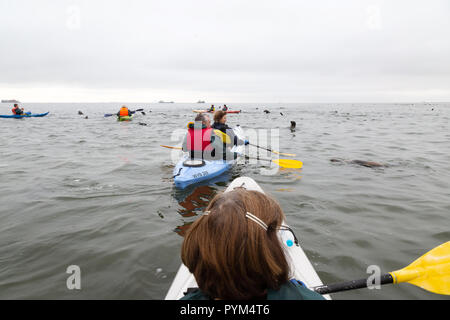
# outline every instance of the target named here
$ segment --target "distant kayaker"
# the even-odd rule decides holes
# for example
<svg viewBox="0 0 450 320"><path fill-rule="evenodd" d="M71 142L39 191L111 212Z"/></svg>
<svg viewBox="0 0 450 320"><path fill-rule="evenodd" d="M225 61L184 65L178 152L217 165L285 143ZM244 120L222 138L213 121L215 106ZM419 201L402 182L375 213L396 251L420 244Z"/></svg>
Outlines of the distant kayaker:
<svg viewBox="0 0 450 320"><path fill-rule="evenodd" d="M212 106L206 111L210 112L214 112L215 110L215 109L214 105L210 105Z"/></svg>
<svg viewBox="0 0 450 320"><path fill-rule="evenodd" d="M18 104L14 104L14 106L12 110L12 113L15 115L22 115L24 113L24 109L23 108L19 108Z"/></svg>
<svg viewBox="0 0 450 320"><path fill-rule="evenodd" d="M132 114L132 112L124 105L123 105L117 114L118 117L131 116Z"/></svg>
<svg viewBox="0 0 450 320"><path fill-rule="evenodd" d="M196 289L191 288L181 300L258 300L262 299L273 300L325 300L320 294L312 291L295 279L290 279L290 267L278 235L278 230L283 227L282 223L285 219L284 213L276 201L261 192L238 189L215 196L208 206L203 216L197 219L186 233L181 251L181 259L184 264L194 276L198 285Z"/></svg>
<svg viewBox="0 0 450 320"><path fill-rule="evenodd" d="M195 121L188 124L188 132L183 140L182 150L191 154L191 159L201 159L216 160L225 159L229 160L237 158L237 154L233 152L228 151L222 140L222 138L215 134L214 130L211 126L210 117L206 114L201 113L196 116Z"/></svg>
<svg viewBox="0 0 450 320"><path fill-rule="evenodd" d="M223 108L222 106L222 111L227 111L228 109L228 107L224 104Z"/></svg>
<svg viewBox="0 0 450 320"><path fill-rule="evenodd" d="M221 110L219 110L215 112L214 117L214 122L212 126L212 128L217 129L228 135L232 140L234 145L237 145L248 144L248 141L239 139L234 133L232 128L229 127L226 123L227 119L227 115L225 111Z"/></svg>

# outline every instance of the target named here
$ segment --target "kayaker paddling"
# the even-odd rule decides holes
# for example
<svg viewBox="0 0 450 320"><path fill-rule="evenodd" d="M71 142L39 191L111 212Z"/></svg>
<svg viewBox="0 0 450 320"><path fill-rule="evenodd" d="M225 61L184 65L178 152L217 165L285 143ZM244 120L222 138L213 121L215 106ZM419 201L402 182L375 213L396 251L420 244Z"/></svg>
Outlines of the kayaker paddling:
<svg viewBox="0 0 450 320"><path fill-rule="evenodd" d="M122 117L127 117L132 116L132 112L124 105L123 105L117 114L117 115L119 118Z"/></svg>
<svg viewBox="0 0 450 320"><path fill-rule="evenodd" d="M246 145L250 143L246 140L242 140L240 139L234 134L233 129L226 124L227 118L226 112L222 110L223 111L220 110L214 113L214 122L212 126L212 128L219 130L229 136L233 142L234 145L241 145L245 144Z"/></svg>
<svg viewBox="0 0 450 320"><path fill-rule="evenodd" d="M230 145L229 137L220 135L219 136L211 126L211 122L209 116L201 113L196 116L195 121L188 124L188 132L183 140L182 150L190 153L190 158L193 159L222 160L229 160L236 159L238 155L235 153L228 150L227 146Z"/></svg>
<svg viewBox="0 0 450 320"><path fill-rule="evenodd" d="M183 189L191 185L224 178L226 173L233 167L237 160L237 156L243 154L245 150L244 145L236 146L232 146L230 150L226 148L232 144L230 137L219 130L215 129L209 127L210 122L206 120L209 116L205 115L196 118L197 121L188 124L188 132L184 140L182 149L186 152L176 165L173 172L174 183L177 188ZM244 139L245 135L241 127L237 126L232 132L241 139ZM219 153L223 150L223 154ZM174 147L163 146L170 148Z"/></svg>
<svg viewBox="0 0 450 320"><path fill-rule="evenodd" d="M187 232L182 247L181 257L184 264L194 276L199 288L191 290L181 299L188 300L220 299L233 300L267 299L272 300L324 300L321 295L310 290L294 279L290 280L290 265L278 236L279 230L290 229L282 224L286 217L277 202L262 192L237 188L231 191L216 196L209 204L203 216L195 221Z"/></svg>
<svg viewBox="0 0 450 320"><path fill-rule="evenodd" d="M135 112L136 111L131 111L124 105L123 105L117 114L117 120L120 121L130 121L132 120L132 116Z"/></svg>
<svg viewBox="0 0 450 320"><path fill-rule="evenodd" d="M14 104L13 109L12 107L12 111L13 115L20 115L24 114L24 108L19 108L19 105L18 104Z"/></svg>

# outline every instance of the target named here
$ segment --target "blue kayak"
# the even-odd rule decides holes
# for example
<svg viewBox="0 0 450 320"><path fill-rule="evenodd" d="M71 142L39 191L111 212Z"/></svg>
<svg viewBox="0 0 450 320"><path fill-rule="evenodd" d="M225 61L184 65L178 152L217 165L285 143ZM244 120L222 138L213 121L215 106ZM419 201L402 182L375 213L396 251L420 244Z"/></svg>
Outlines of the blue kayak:
<svg viewBox="0 0 450 320"><path fill-rule="evenodd" d="M11 118L18 119L32 117L43 117L48 115L49 113L48 111L47 113L35 114L27 113L20 115L0 115L0 118Z"/></svg>
<svg viewBox="0 0 450 320"><path fill-rule="evenodd" d="M229 161L221 160L202 160L195 160L192 166L188 164L190 160L189 154L185 154L179 161L175 167L173 173L175 186L180 189L183 189L191 185L215 178L225 173L236 163L236 160ZM244 135L242 130L239 126L233 129L234 133L241 139L244 140ZM239 146L234 146L231 151L243 154L244 145ZM199 163L197 167L195 163L196 161Z"/></svg>

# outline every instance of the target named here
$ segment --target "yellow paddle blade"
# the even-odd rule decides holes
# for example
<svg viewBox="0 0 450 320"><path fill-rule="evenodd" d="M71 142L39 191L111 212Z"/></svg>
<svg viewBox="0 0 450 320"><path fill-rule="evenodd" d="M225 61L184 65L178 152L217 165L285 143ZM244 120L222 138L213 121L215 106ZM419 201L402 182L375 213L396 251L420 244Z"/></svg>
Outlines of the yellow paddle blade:
<svg viewBox="0 0 450 320"><path fill-rule="evenodd" d="M229 136L225 133L217 129L214 129L214 133L221 139L223 143L227 144L231 144L231 140Z"/></svg>
<svg viewBox="0 0 450 320"><path fill-rule="evenodd" d="M434 293L446 295L450 295L450 241L449 241L433 249L422 256L405 268L390 273L393 278L395 283L407 282Z"/></svg>
<svg viewBox="0 0 450 320"><path fill-rule="evenodd" d="M182 150L182 148L180 147L176 147L163 145L159 145L162 147L172 149Z"/></svg>
<svg viewBox="0 0 450 320"><path fill-rule="evenodd" d="M291 168L298 169L303 167L303 163L301 161L288 159L276 159L278 160L273 160L271 161L277 164L281 167L286 168Z"/></svg>

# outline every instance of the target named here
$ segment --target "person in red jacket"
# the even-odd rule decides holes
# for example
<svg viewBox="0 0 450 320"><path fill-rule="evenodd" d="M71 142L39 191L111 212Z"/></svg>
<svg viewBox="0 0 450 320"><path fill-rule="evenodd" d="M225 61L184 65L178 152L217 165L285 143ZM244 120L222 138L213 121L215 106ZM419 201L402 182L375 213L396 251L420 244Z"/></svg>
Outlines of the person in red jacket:
<svg viewBox="0 0 450 320"><path fill-rule="evenodd" d="M129 116L133 115L132 114L132 112L124 105L123 105L117 114L118 117Z"/></svg>
<svg viewBox="0 0 450 320"><path fill-rule="evenodd" d="M212 139L215 140L213 130L211 127L211 123L208 115L198 114L195 119L195 122L188 123L188 132L184 140L182 149L186 152L190 152L192 159L214 158L215 154L215 149L212 144Z"/></svg>
<svg viewBox="0 0 450 320"><path fill-rule="evenodd" d="M237 155L232 152L228 152L221 138L216 134L211 126L211 122L209 116L205 114L198 114L195 119L195 121L188 124L188 132L184 138L182 150L186 152L190 152L191 159L198 159L217 160L222 159L229 160L236 159Z"/></svg>
<svg viewBox="0 0 450 320"><path fill-rule="evenodd" d="M12 110L12 113L15 115L22 115L24 113L24 109L23 108L19 108L18 104L14 104L14 106Z"/></svg>

